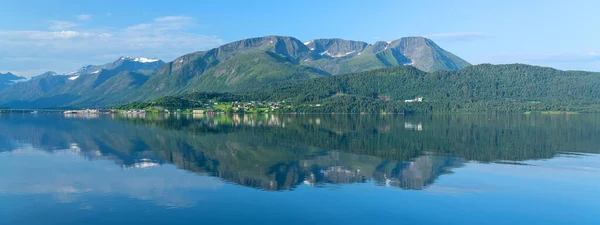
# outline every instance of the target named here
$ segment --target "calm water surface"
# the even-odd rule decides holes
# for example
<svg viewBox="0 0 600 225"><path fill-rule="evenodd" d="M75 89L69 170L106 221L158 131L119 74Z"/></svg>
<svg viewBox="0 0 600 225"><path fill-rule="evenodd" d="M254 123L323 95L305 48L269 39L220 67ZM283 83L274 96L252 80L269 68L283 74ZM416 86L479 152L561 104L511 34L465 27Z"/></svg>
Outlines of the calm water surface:
<svg viewBox="0 0 600 225"><path fill-rule="evenodd" d="M430 115L426 116L320 115L268 115L166 116L126 117L117 116L67 117L56 114L0 114L0 225L75 224L103 225L110 224L436 224L600 224L600 115Z"/></svg>

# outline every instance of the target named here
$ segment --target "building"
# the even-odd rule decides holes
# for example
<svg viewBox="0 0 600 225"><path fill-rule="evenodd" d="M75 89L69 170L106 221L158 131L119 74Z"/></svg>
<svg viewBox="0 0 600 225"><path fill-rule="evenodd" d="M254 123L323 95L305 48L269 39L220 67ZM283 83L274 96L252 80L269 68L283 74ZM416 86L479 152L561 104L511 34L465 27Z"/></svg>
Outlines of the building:
<svg viewBox="0 0 600 225"><path fill-rule="evenodd" d="M420 97L417 97L414 99L405 100L404 102L408 103L415 102L423 102L423 97L419 96Z"/></svg>

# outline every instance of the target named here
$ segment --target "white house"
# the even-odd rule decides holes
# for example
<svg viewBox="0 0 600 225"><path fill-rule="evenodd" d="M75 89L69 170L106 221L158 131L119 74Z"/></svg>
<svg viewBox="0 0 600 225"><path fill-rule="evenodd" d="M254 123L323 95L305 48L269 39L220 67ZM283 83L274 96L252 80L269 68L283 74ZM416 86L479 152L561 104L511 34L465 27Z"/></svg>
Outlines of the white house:
<svg viewBox="0 0 600 225"><path fill-rule="evenodd" d="M416 99L405 100L406 103L415 102L423 102L423 97L419 96L419 97L414 98Z"/></svg>

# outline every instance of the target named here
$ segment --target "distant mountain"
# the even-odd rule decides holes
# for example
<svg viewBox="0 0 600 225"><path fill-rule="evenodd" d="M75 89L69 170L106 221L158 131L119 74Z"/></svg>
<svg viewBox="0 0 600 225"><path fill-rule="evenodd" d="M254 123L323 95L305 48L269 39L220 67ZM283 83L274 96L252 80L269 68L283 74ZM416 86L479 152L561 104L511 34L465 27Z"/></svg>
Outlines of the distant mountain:
<svg viewBox="0 0 600 225"><path fill-rule="evenodd" d="M1 91L0 92L0 102L3 102L5 106L16 107L22 107L26 108L31 107L45 107L49 105L55 105L56 102L61 102L60 96L51 96L55 98L48 102L47 95L53 90L66 84L68 80L68 76L60 76L53 72L47 72L32 78L26 82L17 83Z"/></svg>
<svg viewBox="0 0 600 225"><path fill-rule="evenodd" d="M76 71L64 74L70 76L74 76L99 73L102 70L111 70L118 69L122 71L152 72L160 67L165 64L162 60L145 58L141 57L131 57L127 56L125 57L121 57L114 62L101 65L91 65L85 66Z"/></svg>
<svg viewBox="0 0 600 225"><path fill-rule="evenodd" d="M22 107L102 106L135 101L144 101L171 95L176 95L194 92L242 92L260 89L282 83L356 72L401 65L411 65L423 71L448 70L458 70L470 64L436 45L433 41L420 37L409 37L389 42L378 42L370 44L364 42L339 39L319 39L303 42L293 37L277 36L267 36L236 41L210 50L191 53L180 57L168 63L155 59L127 57L121 57L115 62L102 65L89 65L75 71L62 75L51 73L45 74L22 84L0 91L0 106Z"/></svg>
<svg viewBox="0 0 600 225"><path fill-rule="evenodd" d="M38 108L53 107L62 107L77 104L85 105L96 104L101 104L97 102L108 101L111 103L117 102L145 82L154 72L164 64L164 61L144 58L122 57L112 63L108 63L103 65L91 65L83 67L77 71L61 75L50 71L34 77L28 81L15 84L10 87L0 91L0 101L5 106L21 108L22 107L34 107Z"/></svg>
<svg viewBox="0 0 600 225"><path fill-rule="evenodd" d="M18 76L9 72L4 74L2 73L0 73L0 90L2 90L16 83L23 82L27 80L25 77Z"/></svg>

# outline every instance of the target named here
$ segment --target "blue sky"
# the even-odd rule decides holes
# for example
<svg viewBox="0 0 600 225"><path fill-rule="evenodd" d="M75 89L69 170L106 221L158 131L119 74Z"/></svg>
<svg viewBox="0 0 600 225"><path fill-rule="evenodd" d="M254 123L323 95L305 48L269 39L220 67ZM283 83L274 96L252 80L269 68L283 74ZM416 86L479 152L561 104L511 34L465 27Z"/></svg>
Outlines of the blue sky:
<svg viewBox="0 0 600 225"><path fill-rule="evenodd" d="M50 70L61 73L71 71L88 64L100 64L113 61L122 55L158 58L168 61L187 53L211 48L229 42L251 37L274 35L292 36L304 41L316 38L328 38L335 37L372 43L379 40L387 41L407 36L425 36L431 38L442 47L474 64L485 63L503 64L515 62L569 69L600 71L600 31L597 27L600 20L600 2L591 0L556 1L552 0L505 1L431 0L418 1L388 0L353 1L315 1L311 0L295 1L204 1L192 0L166 1L126 1L106 0L102 1L36 0L27 1L3 0L0 4L0 50L0 72L12 72L22 75L31 76Z"/></svg>

